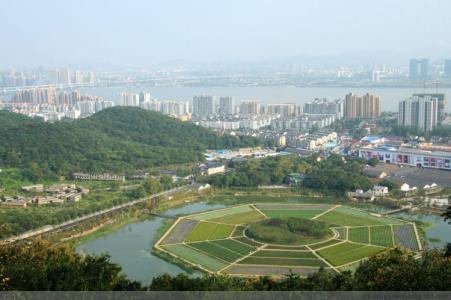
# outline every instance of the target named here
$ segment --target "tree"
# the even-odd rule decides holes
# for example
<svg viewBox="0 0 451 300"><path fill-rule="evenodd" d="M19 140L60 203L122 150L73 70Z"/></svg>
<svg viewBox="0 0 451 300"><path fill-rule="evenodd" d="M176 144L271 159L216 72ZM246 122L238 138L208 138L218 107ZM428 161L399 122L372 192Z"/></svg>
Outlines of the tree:
<svg viewBox="0 0 451 300"><path fill-rule="evenodd" d="M117 265L110 262L110 258L106 255L96 256L92 256L88 255L84 257L76 253L70 247L52 246L49 242L43 241L39 241L28 244L23 244L3 245L0 249L0 290L37 290L50 291L55 290L68 291L73 290L78 291L101 290L141 289L140 284L136 282L131 282L121 272L121 268Z"/></svg>
<svg viewBox="0 0 451 300"><path fill-rule="evenodd" d="M165 174L163 174L160 178L160 182L163 187L164 190L170 189L172 185L173 181L173 180L172 176Z"/></svg>
<svg viewBox="0 0 451 300"><path fill-rule="evenodd" d="M155 178L151 177L153 178L151 178L145 182L144 182L143 186L145 190L148 194L154 194L160 192L162 189L160 182Z"/></svg>

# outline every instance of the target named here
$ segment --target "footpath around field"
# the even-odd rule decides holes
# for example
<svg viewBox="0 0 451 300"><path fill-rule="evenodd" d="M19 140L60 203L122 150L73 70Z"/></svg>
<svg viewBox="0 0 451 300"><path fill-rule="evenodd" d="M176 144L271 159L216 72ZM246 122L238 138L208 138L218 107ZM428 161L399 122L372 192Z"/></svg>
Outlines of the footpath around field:
<svg viewBox="0 0 451 300"><path fill-rule="evenodd" d="M291 271L305 277L322 267L332 272L339 272L354 268L363 260L388 248L400 246L415 252L422 250L415 224L340 205L310 204L260 204L256 203L237 206L194 214L181 217L173 224L157 242L154 248L208 273L227 274L234 276L283 276ZM302 245L278 245L259 242L246 236L246 226L251 223L266 220L267 218L294 217L322 221L330 225L333 236L318 242Z"/></svg>

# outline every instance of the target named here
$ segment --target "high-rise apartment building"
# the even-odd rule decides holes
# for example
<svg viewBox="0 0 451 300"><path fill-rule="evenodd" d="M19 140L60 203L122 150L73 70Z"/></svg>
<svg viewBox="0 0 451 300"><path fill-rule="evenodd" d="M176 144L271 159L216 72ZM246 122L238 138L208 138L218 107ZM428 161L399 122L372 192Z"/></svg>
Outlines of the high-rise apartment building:
<svg viewBox="0 0 451 300"><path fill-rule="evenodd" d="M71 94L71 104L73 105L80 101L81 100L81 96L79 90L73 90Z"/></svg>
<svg viewBox="0 0 451 300"><path fill-rule="evenodd" d="M380 106L380 101L379 96L367 93L361 97L351 93L346 95L344 108L345 112L345 118L375 118L379 116L381 111Z"/></svg>
<svg viewBox="0 0 451 300"><path fill-rule="evenodd" d="M429 64L428 59L424 58L420 60L416 59L411 59L409 65L409 78L413 80L418 79L426 79L428 78L428 74Z"/></svg>
<svg viewBox="0 0 451 300"><path fill-rule="evenodd" d="M439 125L445 118L446 116L446 103L447 105L446 95L443 93L416 93L412 95L414 96L423 97L429 97L437 100L437 105L438 112L437 121Z"/></svg>
<svg viewBox="0 0 451 300"><path fill-rule="evenodd" d="M438 99L430 96L431 95L422 96L418 96L414 95L413 97L404 100L399 103L398 119L398 123L403 126L414 127L427 131L431 131L438 123Z"/></svg>
<svg viewBox="0 0 451 300"><path fill-rule="evenodd" d="M145 102L149 102L151 100L151 96L150 93L146 92L140 92L139 97L139 102L141 103Z"/></svg>
<svg viewBox="0 0 451 300"><path fill-rule="evenodd" d="M72 73L70 69L64 68L65 69L60 69L58 73L58 83L61 84L68 84L68 85L72 84Z"/></svg>
<svg viewBox="0 0 451 300"><path fill-rule="evenodd" d="M96 81L94 72L90 71L88 73L88 83L95 83L95 81Z"/></svg>
<svg viewBox="0 0 451 300"><path fill-rule="evenodd" d="M239 110L240 115L245 116L252 116L259 115L260 113L260 102L257 100L243 100L240 105L240 112Z"/></svg>
<svg viewBox="0 0 451 300"><path fill-rule="evenodd" d="M300 107L293 103L285 103L283 104L270 104L266 106L265 111L266 114L277 114L281 116L282 117L294 117L300 114Z"/></svg>
<svg viewBox="0 0 451 300"><path fill-rule="evenodd" d="M118 100L116 103L116 105L121 106L139 106L139 94L136 94L128 92L121 92Z"/></svg>
<svg viewBox="0 0 451 300"><path fill-rule="evenodd" d="M216 114L216 101L215 97L207 95L202 95L200 96L194 96L193 99L193 114L197 116L205 116L212 115Z"/></svg>
<svg viewBox="0 0 451 300"><path fill-rule="evenodd" d="M76 71L75 72L75 78L74 82L77 84L82 84L84 81L84 76L82 71L78 70Z"/></svg>
<svg viewBox="0 0 451 300"><path fill-rule="evenodd" d="M220 113L223 115L233 115L235 112L235 101L233 97L228 96L224 96L219 98L219 105Z"/></svg>
<svg viewBox="0 0 451 300"><path fill-rule="evenodd" d="M328 114L335 115L339 118L342 118L344 115L344 103L342 99L338 99L334 101L328 101L327 99L323 98L321 99L317 98L312 101L305 104L304 105L304 113L309 114Z"/></svg>

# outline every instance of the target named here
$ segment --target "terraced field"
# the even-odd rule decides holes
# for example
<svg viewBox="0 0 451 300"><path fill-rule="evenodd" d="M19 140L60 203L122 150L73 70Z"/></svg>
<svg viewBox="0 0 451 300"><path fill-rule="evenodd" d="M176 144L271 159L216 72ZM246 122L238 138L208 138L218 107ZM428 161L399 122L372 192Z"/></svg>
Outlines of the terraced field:
<svg viewBox="0 0 451 300"><path fill-rule="evenodd" d="M360 210L339 205L309 204L266 204L244 205L181 217L162 237L154 247L206 272L244 276L257 275L267 275L282 276L291 270L303 276L316 272L321 266L334 273L354 268L361 261L387 248L399 245L413 251L419 251L421 247L415 225L401 220L376 215ZM314 242L300 239L295 245L283 244L279 245L256 241L246 236L246 229L250 224L269 218L291 218L310 219L310 223L316 220L325 222L331 234L320 241Z"/></svg>

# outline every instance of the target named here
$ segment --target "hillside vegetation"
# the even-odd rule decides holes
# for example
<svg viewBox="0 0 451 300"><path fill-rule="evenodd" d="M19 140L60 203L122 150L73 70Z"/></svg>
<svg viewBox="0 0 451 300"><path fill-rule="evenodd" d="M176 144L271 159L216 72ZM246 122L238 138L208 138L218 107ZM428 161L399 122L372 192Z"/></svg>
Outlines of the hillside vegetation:
<svg viewBox="0 0 451 300"><path fill-rule="evenodd" d="M70 122L48 123L5 111L0 111L0 167L16 167L26 170L28 177L33 179L61 175L68 175L74 171L91 172L104 172L123 173L155 166L201 161L203 151L208 148L233 148L258 145L258 140L251 138L240 138L226 135L220 136L207 129L171 118L155 112L129 107L114 107L102 111L88 118Z"/></svg>

